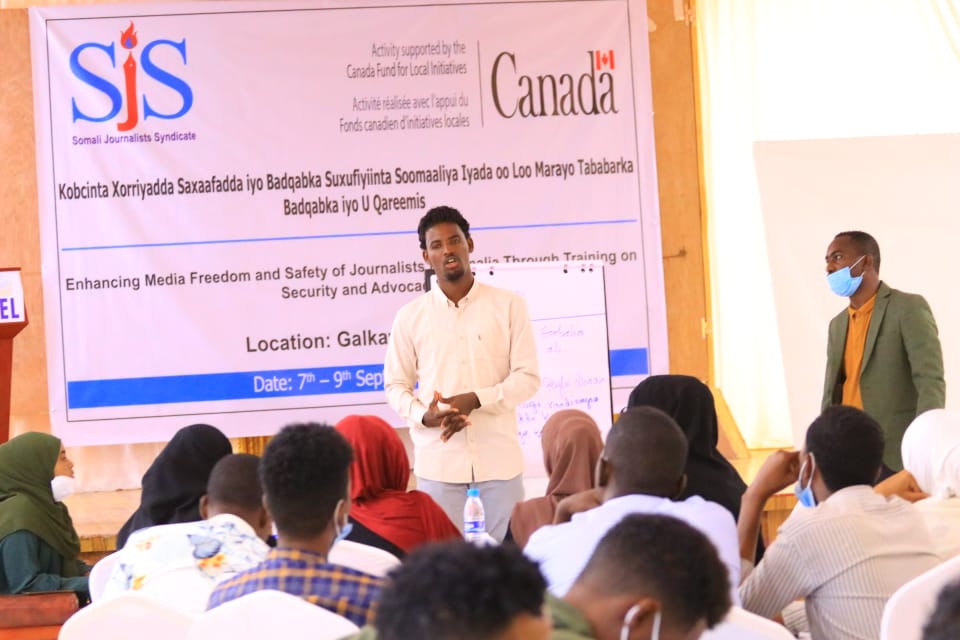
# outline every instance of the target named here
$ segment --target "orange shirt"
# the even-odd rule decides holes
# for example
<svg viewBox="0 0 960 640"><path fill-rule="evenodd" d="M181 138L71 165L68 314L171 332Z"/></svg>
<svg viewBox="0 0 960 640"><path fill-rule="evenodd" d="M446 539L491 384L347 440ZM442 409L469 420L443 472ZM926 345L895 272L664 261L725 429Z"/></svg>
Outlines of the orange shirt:
<svg viewBox="0 0 960 640"><path fill-rule="evenodd" d="M844 353L844 370L846 375L842 393L842 404L863 409L860 385L860 375L862 366L867 333L876 299L876 294L859 308L848 307L849 320Z"/></svg>

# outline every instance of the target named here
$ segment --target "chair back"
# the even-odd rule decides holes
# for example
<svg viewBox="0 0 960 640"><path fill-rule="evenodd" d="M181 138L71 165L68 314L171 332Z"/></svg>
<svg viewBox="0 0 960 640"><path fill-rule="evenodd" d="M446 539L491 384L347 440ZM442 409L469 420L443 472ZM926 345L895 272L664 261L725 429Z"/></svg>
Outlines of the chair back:
<svg viewBox="0 0 960 640"><path fill-rule="evenodd" d="M255 592L225 603L199 616L190 630L188 640L235 640L239 638L281 638L285 640L337 640L357 632L360 628L345 618L293 595L273 590L264 590Z"/></svg>
<svg viewBox="0 0 960 640"><path fill-rule="evenodd" d="M104 592L114 568L119 559L118 552L114 552L105 556L95 563L90 572L88 582L91 601L95 602L99 600Z"/></svg>
<svg viewBox="0 0 960 640"><path fill-rule="evenodd" d="M400 564L400 560L392 554L382 549L348 540L342 540L333 545L328 555L328 561L333 564L337 564L355 569L379 577L384 577L390 569Z"/></svg>
<svg viewBox="0 0 960 640"><path fill-rule="evenodd" d="M791 632L781 625L773 621L749 612L739 607L732 607L722 623L702 634L701 640L795 640Z"/></svg>
<svg viewBox="0 0 960 640"><path fill-rule="evenodd" d="M185 640L194 618L190 615L170 607L157 600L132 592L124 592L116 597L93 603L77 612L65 622L60 632L59 640L125 640L129 638L140 640Z"/></svg>
<svg viewBox="0 0 960 640"><path fill-rule="evenodd" d="M942 588L948 583L960 578L960 556L956 556L906 583L893 594L886 604L881 621L881 640L920 640L922 636L922 629L935 608L936 600Z"/></svg>

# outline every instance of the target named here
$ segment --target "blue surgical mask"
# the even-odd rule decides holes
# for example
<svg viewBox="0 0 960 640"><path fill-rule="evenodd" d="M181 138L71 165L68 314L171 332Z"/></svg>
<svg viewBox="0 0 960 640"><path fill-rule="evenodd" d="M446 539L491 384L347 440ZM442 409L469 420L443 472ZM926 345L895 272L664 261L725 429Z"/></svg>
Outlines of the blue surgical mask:
<svg viewBox="0 0 960 640"><path fill-rule="evenodd" d="M626 613L621 628L619 640L629 640L630 633L633 620L636 616L640 609L640 603L633 605ZM659 640L659 635L662 617L661 610L655 611L651 634L651 640Z"/></svg>
<svg viewBox="0 0 960 640"><path fill-rule="evenodd" d="M851 269L866 257L862 256L851 265L835 271L827 275L828 283L833 293L842 297L849 297L855 293L861 285L863 278L863 273L855 277L851 276Z"/></svg>
<svg viewBox="0 0 960 640"><path fill-rule="evenodd" d="M338 524L335 517L334 524L336 535L334 540L331 546L332 546L344 539L352 532L353 526L349 519L346 524L341 528ZM339 506L343 501L341 500L337 506L337 510L339 510Z"/></svg>
<svg viewBox="0 0 960 640"><path fill-rule="evenodd" d="M812 484L815 466L815 461L811 455L808 454L807 461L811 461L811 470L809 482L806 487L802 487L802 481L803 475L807 462L805 461L801 467L796 485L794 491L799 503L805 507L812 508L817 506L816 498L812 490Z"/></svg>

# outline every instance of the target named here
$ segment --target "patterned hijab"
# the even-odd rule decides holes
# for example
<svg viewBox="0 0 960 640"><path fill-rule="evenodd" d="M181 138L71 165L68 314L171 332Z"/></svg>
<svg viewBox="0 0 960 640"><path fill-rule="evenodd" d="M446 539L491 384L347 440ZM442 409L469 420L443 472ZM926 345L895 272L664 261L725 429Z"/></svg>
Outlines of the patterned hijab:
<svg viewBox="0 0 960 640"><path fill-rule="evenodd" d="M0 446L0 540L17 531L26 530L38 536L67 560L74 560L79 557L80 543L67 508L63 503L54 501L50 484L60 454L61 440L46 433L29 432L21 435ZM63 571L71 571L79 564L75 562L62 562ZM75 573L63 577L74 577Z"/></svg>
<svg viewBox="0 0 960 640"><path fill-rule="evenodd" d="M206 492L206 487L212 467L223 457L232 453L232 447L226 436L212 425L196 424L181 428L161 452L145 473L142 480L141 505L123 526L117 536L117 548L122 547L132 532L155 525L197 521L202 519L199 512L199 500Z"/></svg>

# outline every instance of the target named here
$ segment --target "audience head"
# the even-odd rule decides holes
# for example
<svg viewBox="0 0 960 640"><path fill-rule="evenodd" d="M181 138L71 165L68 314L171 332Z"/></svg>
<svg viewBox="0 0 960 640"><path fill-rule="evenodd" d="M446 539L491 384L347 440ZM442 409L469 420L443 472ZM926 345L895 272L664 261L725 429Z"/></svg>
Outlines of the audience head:
<svg viewBox="0 0 960 640"><path fill-rule="evenodd" d="M212 425L195 424L180 429L163 449L145 473L142 480L141 502L139 508L123 526L117 536L118 547L125 544L127 537L133 532L150 526L200 520L199 499L205 494L210 472L218 460L232 452L232 447L226 436Z"/></svg>
<svg viewBox="0 0 960 640"><path fill-rule="evenodd" d="M634 407L624 411L610 429L598 469L598 485L605 488L605 499L630 494L644 494L673 498L682 493L685 485L684 470L687 458L687 441L682 431L670 417L660 410L650 407Z"/></svg>
<svg viewBox="0 0 960 640"><path fill-rule="evenodd" d="M836 405L827 408L809 427L806 434L804 452L800 455L804 469L801 474L800 483L808 483L813 472L813 490L818 500L822 501L832 493L853 485L873 485L879 476L884 448L884 438L879 424L863 411L850 406ZM817 480L819 476L827 495L819 495Z"/></svg>
<svg viewBox="0 0 960 640"><path fill-rule="evenodd" d="M477 546L460 541L422 546L408 556L402 565L392 571L378 608L376 627L380 640L408 640L414 638L428 638L432 640L547 640L552 625L543 612L546 584L537 566L513 545L493 546Z"/></svg>
<svg viewBox="0 0 960 640"><path fill-rule="evenodd" d="M420 220L418 226L418 232L420 247L422 250L426 250L426 234L429 229L441 223L451 223L459 226L465 238L470 240L469 223L461 214L458 210L448 206L440 206L430 209Z"/></svg>
<svg viewBox="0 0 960 640"><path fill-rule="evenodd" d="M931 496L943 499L960 495L960 413L939 409L934 409L925 412L916 418L907 429L902 439L901 450L904 467L916 480L923 492Z"/></svg>
<svg viewBox="0 0 960 640"><path fill-rule="evenodd" d="M356 504L378 496L387 491L407 491L410 475L410 463L403 443L393 427L379 417L367 415L350 415L339 421L335 428L346 439L353 451L354 461L350 468L351 498Z"/></svg>
<svg viewBox="0 0 960 640"><path fill-rule="evenodd" d="M923 629L922 640L955 640L960 637L960 579L947 585L942 589L937 599L935 608Z"/></svg>
<svg viewBox="0 0 960 640"><path fill-rule="evenodd" d="M56 475L72 475L72 466L59 439L49 434L34 432L28 432L15 437L0 446L0 540L14 532L24 530L32 533L46 542L63 557L73 561L79 554L79 540L66 506L54 497L51 482ZM64 563L64 571L77 563Z"/></svg>
<svg viewBox="0 0 960 640"><path fill-rule="evenodd" d="M266 539L272 532L272 521L264 506L263 493L259 477L259 456L247 454L230 454L220 459L211 471L206 493L200 500L200 513L204 519L223 514L234 514L250 524L261 539Z"/></svg>
<svg viewBox="0 0 960 640"><path fill-rule="evenodd" d="M261 481L268 510L276 523L281 544L315 544L328 550L338 532L346 525L350 505L349 486L349 468L353 458L349 443L333 428L325 424L305 423L286 426L267 444L260 466Z"/></svg>
<svg viewBox="0 0 960 640"><path fill-rule="evenodd" d="M674 419L687 438L691 456L711 457L718 443L718 424L713 396L709 388L695 377L684 375L655 375L647 378L636 386L630 394L627 407L648 406L659 409Z"/></svg>
<svg viewBox="0 0 960 640"><path fill-rule="evenodd" d="M544 425L541 436L544 466L549 478L546 495L559 498L592 488L595 481L594 477L596 466L603 452L603 443L600 431L592 417L580 410L569 409L559 411L550 416Z"/></svg>
<svg viewBox="0 0 960 640"><path fill-rule="evenodd" d="M698 638L705 629L713 627L725 617L731 605L728 573L714 546L704 534L682 521L668 516L637 514L627 516L601 539L592 556L565 598L588 618L598 640L617 640L623 637L648 639L655 637L652 629L659 627L660 640L682 640Z"/></svg>

